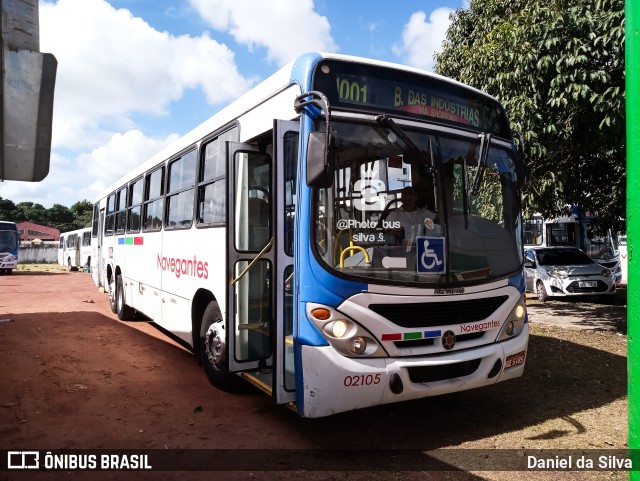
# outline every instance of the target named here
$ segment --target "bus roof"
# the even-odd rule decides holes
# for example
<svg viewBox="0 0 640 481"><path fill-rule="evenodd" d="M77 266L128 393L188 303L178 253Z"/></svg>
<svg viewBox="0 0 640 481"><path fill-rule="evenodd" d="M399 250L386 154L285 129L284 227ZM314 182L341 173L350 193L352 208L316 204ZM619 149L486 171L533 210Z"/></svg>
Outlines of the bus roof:
<svg viewBox="0 0 640 481"><path fill-rule="evenodd" d="M212 116L177 140L160 151L121 178L100 194L96 199L102 199L126 183L192 145L211 133L234 121L289 85L299 85L302 91L308 91L311 85L314 66L322 60L326 59L343 61L349 63L356 63L393 69L404 72L426 76L458 86L494 102L499 102L495 98L479 90L456 81L425 70L400 64L360 57L339 54L311 52L301 55Z"/></svg>

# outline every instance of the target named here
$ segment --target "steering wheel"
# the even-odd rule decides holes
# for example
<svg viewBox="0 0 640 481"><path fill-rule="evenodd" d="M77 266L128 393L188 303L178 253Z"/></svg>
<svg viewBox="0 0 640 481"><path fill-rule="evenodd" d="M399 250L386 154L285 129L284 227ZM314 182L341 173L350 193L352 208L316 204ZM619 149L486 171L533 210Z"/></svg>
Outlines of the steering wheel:
<svg viewBox="0 0 640 481"><path fill-rule="evenodd" d="M390 213L392 209L392 206L394 206L400 202L401 202L401 198L397 198L390 201L389 201L383 210L381 214L378 222L376 228L379 229L383 227L383 223L386 219Z"/></svg>

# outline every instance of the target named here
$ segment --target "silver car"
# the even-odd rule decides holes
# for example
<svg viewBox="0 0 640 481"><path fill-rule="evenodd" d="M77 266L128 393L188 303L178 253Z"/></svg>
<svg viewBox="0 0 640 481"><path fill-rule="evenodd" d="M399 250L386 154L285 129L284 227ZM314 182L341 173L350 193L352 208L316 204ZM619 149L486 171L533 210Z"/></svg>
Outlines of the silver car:
<svg viewBox="0 0 640 481"><path fill-rule="evenodd" d="M574 247L555 246L557 247L538 247L530 248L525 251L525 273L527 290L536 292L538 299L543 302L553 297L566 297L599 296L604 300L612 299L616 291L615 279L611 270L596 263L582 251Z"/></svg>

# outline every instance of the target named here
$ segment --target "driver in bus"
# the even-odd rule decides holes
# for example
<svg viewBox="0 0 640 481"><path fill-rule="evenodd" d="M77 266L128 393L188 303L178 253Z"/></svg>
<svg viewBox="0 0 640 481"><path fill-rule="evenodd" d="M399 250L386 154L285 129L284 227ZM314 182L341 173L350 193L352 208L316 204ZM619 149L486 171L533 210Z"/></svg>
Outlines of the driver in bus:
<svg viewBox="0 0 640 481"><path fill-rule="evenodd" d="M400 227L388 229L387 232L395 237L398 242L403 241L414 245L416 236L423 235L438 236L440 233L440 228L436 224L436 214L426 208L418 207L419 194L414 187L408 186L401 190L401 207L389 213L387 219L388 225L396 225Z"/></svg>

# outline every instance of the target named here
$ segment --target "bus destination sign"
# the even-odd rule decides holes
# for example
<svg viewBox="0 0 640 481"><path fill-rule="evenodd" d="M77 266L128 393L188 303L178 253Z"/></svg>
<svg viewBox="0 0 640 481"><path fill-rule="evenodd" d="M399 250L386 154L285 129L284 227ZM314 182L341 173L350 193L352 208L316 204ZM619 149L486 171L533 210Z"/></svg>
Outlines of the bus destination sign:
<svg viewBox="0 0 640 481"><path fill-rule="evenodd" d="M409 72L399 75L397 71L393 71L393 77L388 69L334 61L324 61L316 68L312 89L321 91L327 96L331 106L351 110L369 110L457 125L493 134L505 138L511 137L505 112L496 101L476 91L440 78L423 76Z"/></svg>

